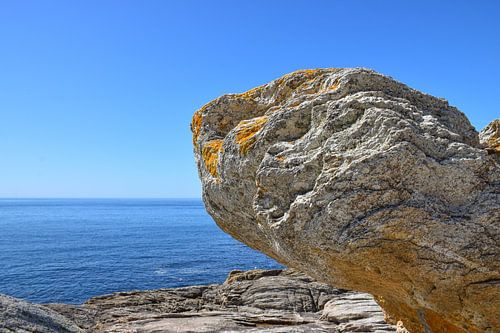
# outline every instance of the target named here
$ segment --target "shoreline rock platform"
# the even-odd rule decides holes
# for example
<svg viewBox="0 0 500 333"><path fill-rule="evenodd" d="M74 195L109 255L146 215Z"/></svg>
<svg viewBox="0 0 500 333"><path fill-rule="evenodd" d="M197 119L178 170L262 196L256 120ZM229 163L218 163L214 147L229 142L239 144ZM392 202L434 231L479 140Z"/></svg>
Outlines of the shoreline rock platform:
<svg viewBox="0 0 500 333"><path fill-rule="evenodd" d="M22 333L26 332L49 333L80 333L84 332L107 333L131 333L246 332L250 333L279 332L285 333L328 332L371 332L375 333L404 332L404 329L386 323L381 309L369 294L337 289L315 281L304 274L291 270L253 270L231 272L223 284L196 286L145 291L120 292L108 295L91 298L82 305L54 304L34 304L6 296L0 296L0 333Z"/></svg>

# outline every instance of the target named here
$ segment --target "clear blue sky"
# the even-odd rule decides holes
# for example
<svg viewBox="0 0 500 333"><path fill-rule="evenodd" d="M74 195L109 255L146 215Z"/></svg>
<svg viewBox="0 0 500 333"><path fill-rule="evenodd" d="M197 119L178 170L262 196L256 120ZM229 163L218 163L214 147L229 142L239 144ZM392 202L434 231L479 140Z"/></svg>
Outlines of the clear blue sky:
<svg viewBox="0 0 500 333"><path fill-rule="evenodd" d="M244 91L297 69L325 67L368 67L389 75L423 91L446 98L465 113L478 130L500 114L500 1L230 1L134 1L114 0L50 1L0 1L0 197L200 197L200 187L193 158L189 125L192 114L200 106L224 93Z"/></svg>

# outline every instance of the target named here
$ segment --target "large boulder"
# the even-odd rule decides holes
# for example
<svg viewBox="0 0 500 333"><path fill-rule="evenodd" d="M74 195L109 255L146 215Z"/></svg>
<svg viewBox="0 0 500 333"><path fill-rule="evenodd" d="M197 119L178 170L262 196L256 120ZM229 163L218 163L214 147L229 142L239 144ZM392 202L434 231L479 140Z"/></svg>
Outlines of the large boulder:
<svg viewBox="0 0 500 333"><path fill-rule="evenodd" d="M490 126L481 138L463 113L449 105L447 101L419 92L391 78L367 69L325 69L297 71L244 93L224 95L205 105L194 114L192 125L194 149L207 210L221 228L235 238L289 266L293 267L334 286L372 293L385 310L387 318L395 322L402 320L409 332L493 332L500 327L499 277L500 161L495 133L498 138L498 122Z"/></svg>

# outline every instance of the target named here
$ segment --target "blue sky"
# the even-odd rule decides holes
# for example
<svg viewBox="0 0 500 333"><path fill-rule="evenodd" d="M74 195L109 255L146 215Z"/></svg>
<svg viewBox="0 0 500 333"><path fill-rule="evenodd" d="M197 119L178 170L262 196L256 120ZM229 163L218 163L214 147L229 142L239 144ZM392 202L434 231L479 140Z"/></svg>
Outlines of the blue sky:
<svg viewBox="0 0 500 333"><path fill-rule="evenodd" d="M425 92L446 98L465 113L478 130L500 115L500 1L292 1L126 1L122 0L90 1L0 1L0 197L200 197L200 187L193 158L189 125L192 114L200 106L224 93L241 92L298 69L326 67L368 67L389 75Z"/></svg>

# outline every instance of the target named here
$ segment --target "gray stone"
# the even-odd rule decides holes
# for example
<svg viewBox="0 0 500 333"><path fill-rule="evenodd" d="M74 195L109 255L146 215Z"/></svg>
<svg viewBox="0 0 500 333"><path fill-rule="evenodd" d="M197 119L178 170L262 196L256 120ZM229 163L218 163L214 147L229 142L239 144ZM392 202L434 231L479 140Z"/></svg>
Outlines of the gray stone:
<svg viewBox="0 0 500 333"><path fill-rule="evenodd" d="M197 286L149 291L140 291L119 293L93 298L85 303L84 308L96 312L95 332L162 332L166 333L203 332L337 332L339 328L348 327L353 332L395 332L397 327L384 323L382 310L372 299L365 295L359 296L366 301L359 308L359 315L356 315L356 305L351 310L354 320L345 319L341 324L329 320L329 316L324 314L325 305L337 299L346 299L344 303L349 303L348 297L358 294L337 289L315 281L303 274L289 270L255 270L245 272L237 271L232 272L224 284L220 285ZM370 312L366 312L366 307L371 307Z"/></svg>
<svg viewBox="0 0 500 333"><path fill-rule="evenodd" d="M187 287L144 291L121 292L92 298L82 305L55 304L37 305L9 297L0 295L0 333L23 332L58 333L79 333L84 332L107 333L138 333L237 332L256 333L279 332L283 333L332 332L396 332L397 327L384 323L382 311L369 295L340 290L318 282L303 274L290 270L231 271L225 283L218 285L192 286Z"/></svg>
<svg viewBox="0 0 500 333"><path fill-rule="evenodd" d="M12 333L10 332L23 333L33 332L42 333L80 333L85 331L69 319L45 306L33 304L25 301L4 295L0 295L0 333Z"/></svg>
<svg viewBox="0 0 500 333"><path fill-rule="evenodd" d="M498 125L491 125L480 138L464 114L441 99L417 91L391 78L365 68L297 71L245 93L223 95L195 112L192 124L195 155L203 188L203 198L208 211L220 227L235 238L287 265L334 286L371 293L386 311L388 319L395 323L401 320L411 332L491 332L500 325L499 273L500 169L493 133L498 133Z"/></svg>

